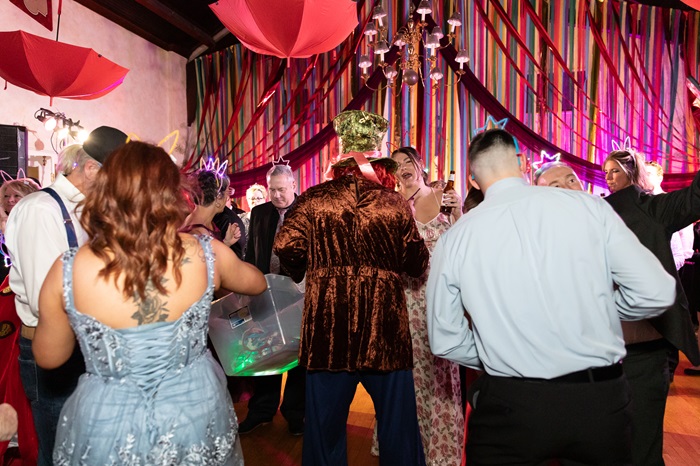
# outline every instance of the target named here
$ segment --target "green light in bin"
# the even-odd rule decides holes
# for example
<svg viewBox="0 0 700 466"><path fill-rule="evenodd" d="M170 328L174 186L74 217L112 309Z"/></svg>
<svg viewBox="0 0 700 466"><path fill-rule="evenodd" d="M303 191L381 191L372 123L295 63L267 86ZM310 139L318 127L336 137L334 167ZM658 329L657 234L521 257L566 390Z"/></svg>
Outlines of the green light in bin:
<svg viewBox="0 0 700 466"><path fill-rule="evenodd" d="M235 376L254 376L273 375L280 374L294 368L294 367L298 366L298 360L295 360L284 366L278 368L266 370L256 370L252 369L247 371L244 369L246 365L240 365L235 370Z"/></svg>
<svg viewBox="0 0 700 466"><path fill-rule="evenodd" d="M231 363L224 367L226 374L232 376L242 376L271 375L283 373L297 366L298 364L298 346L292 351L286 350L274 352L261 359L259 353L243 350L241 344L234 344L229 347L227 360Z"/></svg>

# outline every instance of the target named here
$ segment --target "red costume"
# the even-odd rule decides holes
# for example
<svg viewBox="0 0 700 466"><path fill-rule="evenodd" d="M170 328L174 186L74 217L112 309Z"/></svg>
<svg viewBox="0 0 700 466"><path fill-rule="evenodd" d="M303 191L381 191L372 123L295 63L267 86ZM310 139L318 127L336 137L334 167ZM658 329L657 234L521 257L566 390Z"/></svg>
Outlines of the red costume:
<svg viewBox="0 0 700 466"><path fill-rule="evenodd" d="M0 402L9 404L18 412L18 442L23 466L32 466L37 464L38 442L34 426L30 404L26 396L20 379L18 358L19 354L18 342L20 334L21 322L15 310L15 296L9 286L9 275L0 286L0 352L3 356L0 368ZM0 442L0 459L5 455L9 442Z"/></svg>

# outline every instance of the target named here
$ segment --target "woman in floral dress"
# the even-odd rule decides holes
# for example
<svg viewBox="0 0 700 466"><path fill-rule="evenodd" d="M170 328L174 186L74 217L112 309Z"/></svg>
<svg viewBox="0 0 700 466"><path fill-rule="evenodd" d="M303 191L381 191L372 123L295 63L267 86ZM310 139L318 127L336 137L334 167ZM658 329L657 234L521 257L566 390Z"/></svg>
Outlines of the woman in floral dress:
<svg viewBox="0 0 700 466"><path fill-rule="evenodd" d="M428 269L421 278L405 277L407 306L413 347L414 368L413 372L419 424L426 461L429 466L461 465L464 429L464 416L462 410L459 371L457 364L433 355L429 347L426 317L426 283L428 274ZM400 184L399 190L411 204L418 229L431 253L438 239L461 215L461 197L454 191L444 192L444 204L453 208L449 217L440 211L444 191L430 187L426 183L421 156L414 148L404 147L392 152L392 158L400 164L395 176ZM374 441L372 449L373 453L377 452L377 445Z"/></svg>

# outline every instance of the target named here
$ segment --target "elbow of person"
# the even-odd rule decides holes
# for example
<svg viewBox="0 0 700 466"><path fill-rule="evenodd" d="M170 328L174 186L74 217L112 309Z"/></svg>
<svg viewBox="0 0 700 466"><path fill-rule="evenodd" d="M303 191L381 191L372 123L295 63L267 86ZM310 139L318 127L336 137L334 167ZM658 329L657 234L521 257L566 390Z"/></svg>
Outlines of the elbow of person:
<svg viewBox="0 0 700 466"><path fill-rule="evenodd" d="M660 315L674 304L677 297L676 286L676 282L674 278L667 274L664 280L660 281L655 290L656 291L653 296L649 296L648 301L649 303L653 303L653 306L659 311L654 313L654 315Z"/></svg>
<svg viewBox="0 0 700 466"><path fill-rule="evenodd" d="M258 285L254 291L251 295L258 295L262 293L267 290L267 283L263 275L263 280L258 283L257 285Z"/></svg>
<svg viewBox="0 0 700 466"><path fill-rule="evenodd" d="M36 364L43 369L47 370L56 369L63 365L68 359L68 357L64 357L60 352L51 352L39 350L33 347L33 352Z"/></svg>
<svg viewBox="0 0 700 466"><path fill-rule="evenodd" d="M661 299L662 299L666 308L672 306L675 302L677 298L676 280L668 274L668 278L666 286L663 287Z"/></svg>
<svg viewBox="0 0 700 466"><path fill-rule="evenodd" d="M440 339L431 338L429 334L429 346L431 351L433 355L444 358L451 353L453 348L448 347L445 345L440 343Z"/></svg>
<svg viewBox="0 0 700 466"><path fill-rule="evenodd" d="M437 346L431 344L430 346L432 354L435 356L439 357L444 358L449 354L449 351L448 351L444 348Z"/></svg>

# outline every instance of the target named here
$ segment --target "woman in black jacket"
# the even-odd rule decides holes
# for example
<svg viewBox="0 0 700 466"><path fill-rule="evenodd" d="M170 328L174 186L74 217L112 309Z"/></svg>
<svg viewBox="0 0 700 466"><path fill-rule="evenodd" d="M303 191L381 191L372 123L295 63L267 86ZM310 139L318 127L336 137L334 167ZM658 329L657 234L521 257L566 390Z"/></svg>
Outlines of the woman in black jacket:
<svg viewBox="0 0 700 466"><path fill-rule="evenodd" d="M643 158L633 150L620 150L609 153L603 166L609 188L612 193L606 199L643 244L654 253L669 274L676 277L677 301L662 315L652 319L635 322L622 322L627 352L623 365L631 387L634 406L632 423L633 429L632 435L633 465L663 465L663 417L672 372L668 369L677 365L679 350L683 352L693 364L700 364L700 354L689 315L687 299L677 274L670 244L672 234L700 219L700 176L696 175L690 186L674 192L655 195L650 194L651 186L647 179Z"/></svg>

